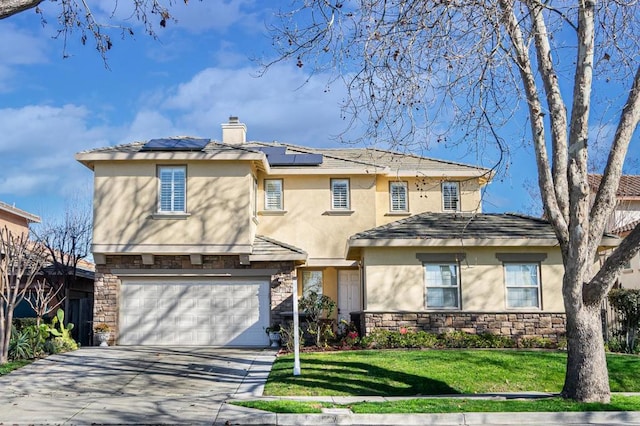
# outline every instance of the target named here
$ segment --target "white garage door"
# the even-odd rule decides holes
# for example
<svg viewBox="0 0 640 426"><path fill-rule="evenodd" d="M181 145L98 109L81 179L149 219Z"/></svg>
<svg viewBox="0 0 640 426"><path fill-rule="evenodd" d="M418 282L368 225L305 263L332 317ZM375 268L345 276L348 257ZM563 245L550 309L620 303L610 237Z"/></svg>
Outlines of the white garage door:
<svg viewBox="0 0 640 426"><path fill-rule="evenodd" d="M210 279L152 280L132 279L122 281L120 304L120 334L118 342L121 345L160 345L267 346L269 341L264 329L269 326L269 285L268 281L252 280Z"/></svg>

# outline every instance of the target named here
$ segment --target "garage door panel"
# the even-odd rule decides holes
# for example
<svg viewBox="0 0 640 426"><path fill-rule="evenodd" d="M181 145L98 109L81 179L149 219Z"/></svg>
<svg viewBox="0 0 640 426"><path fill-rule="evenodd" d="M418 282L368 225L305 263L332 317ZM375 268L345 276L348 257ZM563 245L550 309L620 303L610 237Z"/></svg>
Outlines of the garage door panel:
<svg viewBox="0 0 640 426"><path fill-rule="evenodd" d="M269 285L268 281L226 280L172 280L156 281L138 280L124 280L121 287L120 337L118 343L124 345L202 345L267 346L268 338L264 330L269 324Z"/></svg>

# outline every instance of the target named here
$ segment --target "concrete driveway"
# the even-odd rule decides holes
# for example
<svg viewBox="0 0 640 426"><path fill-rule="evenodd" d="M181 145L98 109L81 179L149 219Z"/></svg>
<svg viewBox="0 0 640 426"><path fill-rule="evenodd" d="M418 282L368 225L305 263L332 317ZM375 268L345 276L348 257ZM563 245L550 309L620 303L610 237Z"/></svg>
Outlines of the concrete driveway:
<svg viewBox="0 0 640 426"><path fill-rule="evenodd" d="M89 347L72 352L48 357L0 378L0 424L214 424L222 402L232 396L260 396L275 356L275 351L258 349L234 349L191 347L183 348L149 347Z"/></svg>

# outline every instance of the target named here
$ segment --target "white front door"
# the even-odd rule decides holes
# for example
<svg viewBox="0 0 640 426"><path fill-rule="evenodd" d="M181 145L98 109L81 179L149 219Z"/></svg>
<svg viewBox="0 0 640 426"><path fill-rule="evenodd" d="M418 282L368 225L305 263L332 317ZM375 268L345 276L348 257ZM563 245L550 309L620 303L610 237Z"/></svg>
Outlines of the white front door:
<svg viewBox="0 0 640 426"><path fill-rule="evenodd" d="M360 281L359 276L359 270L338 270L338 321L345 320L350 323L350 313L352 312L361 310Z"/></svg>

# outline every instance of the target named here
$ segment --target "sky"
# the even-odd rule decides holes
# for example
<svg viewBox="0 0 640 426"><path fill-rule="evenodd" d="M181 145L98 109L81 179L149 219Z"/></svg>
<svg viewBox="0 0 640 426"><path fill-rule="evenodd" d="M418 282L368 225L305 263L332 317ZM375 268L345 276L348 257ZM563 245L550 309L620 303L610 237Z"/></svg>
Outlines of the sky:
<svg viewBox="0 0 640 426"><path fill-rule="evenodd" d="M274 57L266 27L274 18L274 9L279 1L227 0L222 1L192 1L186 6L178 0L171 11L177 22L169 22L166 28L160 28L154 16L158 39L147 36L121 1L115 16L133 26L135 36L122 39L116 35L107 57L107 66L89 40L86 46L79 44L80 34L72 34L66 42L56 35L59 2L46 1L41 5L46 24L32 9L0 21L0 193L0 200L47 219L61 214L72 200L91 200L92 172L74 160L74 154L82 150L162 137L183 135L221 139L221 125L233 114L246 124L248 140L277 141L316 147L341 146L334 136L344 130L345 123L340 114L340 103L346 91L336 83L327 91L327 76L321 74L310 77L307 70L292 63L279 63L262 76L257 58ZM533 153L520 143L511 146L511 165L487 187L483 207L486 212L530 212L534 203L526 187L537 182ZM470 154L435 146L432 150L419 153L430 157L490 167L495 158L478 153ZM108 23L114 1L94 0L89 3L95 15ZM640 157L636 140L629 155Z"/></svg>

